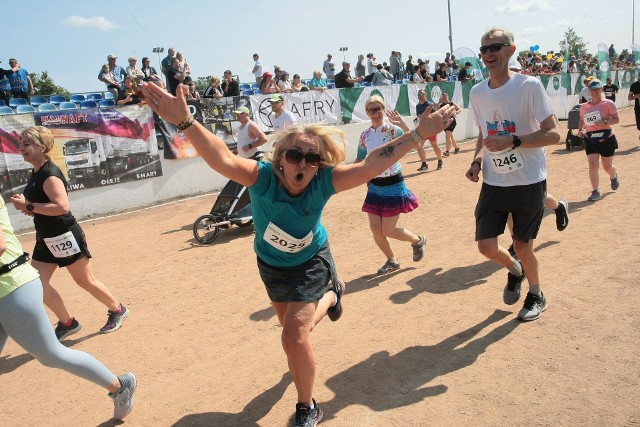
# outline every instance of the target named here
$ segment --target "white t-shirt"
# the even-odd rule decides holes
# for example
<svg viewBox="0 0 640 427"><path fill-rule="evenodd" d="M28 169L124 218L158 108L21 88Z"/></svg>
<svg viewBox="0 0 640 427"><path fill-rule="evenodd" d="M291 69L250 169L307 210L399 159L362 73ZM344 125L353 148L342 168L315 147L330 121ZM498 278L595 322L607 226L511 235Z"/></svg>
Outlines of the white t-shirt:
<svg viewBox="0 0 640 427"><path fill-rule="evenodd" d="M289 125L297 123L297 120L293 113L287 110L283 110L282 114L277 118L274 116L272 120L272 125L273 129L277 131L286 129Z"/></svg>
<svg viewBox="0 0 640 427"><path fill-rule="evenodd" d="M257 147L252 147L250 150L246 151L242 149L244 147L255 142L257 138L252 138L249 134L249 129L252 122L250 120L246 125L239 130L236 136L237 142L237 148L238 156L245 158L249 158L253 156L257 151Z"/></svg>
<svg viewBox="0 0 640 427"><path fill-rule="evenodd" d="M367 75L369 75L377 71L376 66L375 64L374 66L374 62L370 57L367 61Z"/></svg>
<svg viewBox="0 0 640 427"><path fill-rule="evenodd" d="M257 77L262 77L263 73L264 74L263 68L263 64L260 60L256 60L254 66L257 67L256 71L254 72L254 76Z"/></svg>
<svg viewBox="0 0 640 427"><path fill-rule="evenodd" d="M591 101L591 95L588 87L585 87L581 89L579 96L579 101L583 98L587 100L587 102Z"/></svg>
<svg viewBox="0 0 640 427"><path fill-rule="evenodd" d="M470 94L470 101L476 125L480 127L483 137L498 134L528 135L540 130L540 123L553 114L553 110L541 82L533 77L513 73L509 81L499 88L489 89L488 80L473 87ZM492 153L485 149L483 157L483 181L490 185L505 187L533 184L545 180L547 175L545 153L545 148L520 147L515 150L508 149L500 153Z"/></svg>

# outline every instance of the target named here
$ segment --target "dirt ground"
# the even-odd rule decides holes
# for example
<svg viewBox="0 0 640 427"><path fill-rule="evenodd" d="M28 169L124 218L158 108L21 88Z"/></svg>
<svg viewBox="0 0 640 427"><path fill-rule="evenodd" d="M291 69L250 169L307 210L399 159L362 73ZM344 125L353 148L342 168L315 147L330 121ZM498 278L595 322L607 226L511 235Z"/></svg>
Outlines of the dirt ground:
<svg viewBox="0 0 640 427"><path fill-rule="evenodd" d="M585 201L590 192L585 152L565 150L564 144L548 148L549 192L570 202L570 224L564 232L557 232L552 210L545 218L535 245L540 264L541 282L550 307L538 321L524 324L515 320L522 303L508 307L501 302L507 272L481 257L474 242L474 209L480 186L463 177L472 159L474 142L463 144L461 154L447 158L443 171L435 171L435 158L429 158L430 172L415 173L419 164L416 153L408 154L403 165L409 186L422 202L419 210L401 217L399 224L429 237L425 260L413 263L409 243L392 242L403 269L386 277L374 274L385 261L369 234L366 215L359 211L366 191L364 186L335 196L326 207L324 218L339 272L347 284L344 315L337 324L324 320L311 335L317 358L315 397L324 412L323 426L640 426L640 317L638 291L640 267L640 226L638 204L640 189L640 144L631 108L621 112L622 123L615 128L620 146L615 158L622 184L617 192L610 191L606 174L600 173L604 198L594 203ZM214 244L205 247L196 242L191 231L193 220L210 209L213 195L83 223L92 253L95 273L132 312L122 329L108 336L96 333L106 319L106 309L72 282L66 270L55 273L54 284L84 328L64 344L95 355L116 373L135 371L139 384L134 411L124 424L135 426L284 426L290 424L297 397L280 344L280 328L257 272L252 227L223 230ZM112 403L101 388L61 371L45 368L10 340L0 358L1 426L111 426ZM33 247L34 234L20 236L27 251Z"/></svg>

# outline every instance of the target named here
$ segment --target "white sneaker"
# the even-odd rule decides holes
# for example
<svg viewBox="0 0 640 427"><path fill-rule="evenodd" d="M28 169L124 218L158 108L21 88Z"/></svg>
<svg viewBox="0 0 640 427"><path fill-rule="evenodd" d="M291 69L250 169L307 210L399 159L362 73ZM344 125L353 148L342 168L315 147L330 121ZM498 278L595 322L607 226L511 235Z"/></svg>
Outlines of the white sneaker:
<svg viewBox="0 0 640 427"><path fill-rule="evenodd" d="M114 413L113 418L119 420L123 419L131 412L134 402L134 395L137 385L136 377L132 372L126 373L128 374L117 376L121 384L121 389L117 392L108 394L114 401Z"/></svg>

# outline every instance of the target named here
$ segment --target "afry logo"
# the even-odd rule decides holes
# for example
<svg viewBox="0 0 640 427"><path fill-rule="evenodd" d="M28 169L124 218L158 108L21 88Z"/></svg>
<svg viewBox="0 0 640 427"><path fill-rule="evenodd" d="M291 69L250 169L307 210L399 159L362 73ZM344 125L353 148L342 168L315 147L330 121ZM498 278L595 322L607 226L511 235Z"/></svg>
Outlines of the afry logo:
<svg viewBox="0 0 640 427"><path fill-rule="evenodd" d="M271 104L269 101L270 98L266 97L268 98L263 99L259 105L258 109L258 113L261 123L267 127L272 128L273 126L272 120L273 112L271 108Z"/></svg>

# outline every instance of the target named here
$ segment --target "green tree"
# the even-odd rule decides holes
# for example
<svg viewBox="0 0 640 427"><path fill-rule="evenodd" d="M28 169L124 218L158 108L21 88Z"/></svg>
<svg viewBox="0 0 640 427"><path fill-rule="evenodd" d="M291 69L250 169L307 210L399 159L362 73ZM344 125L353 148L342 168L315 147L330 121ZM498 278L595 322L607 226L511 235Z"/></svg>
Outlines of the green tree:
<svg viewBox="0 0 640 427"><path fill-rule="evenodd" d="M565 33L563 39L559 43L560 48L563 52L566 48L565 43L568 44L568 52L577 56L583 53L586 53L587 45L583 38L577 35L573 28L569 27Z"/></svg>
<svg viewBox="0 0 640 427"><path fill-rule="evenodd" d="M52 78L49 76L47 71L43 71L43 72L39 74L35 73L31 73L29 75L34 86L36 95L52 95L56 94L68 96L70 93L66 88L56 85Z"/></svg>

